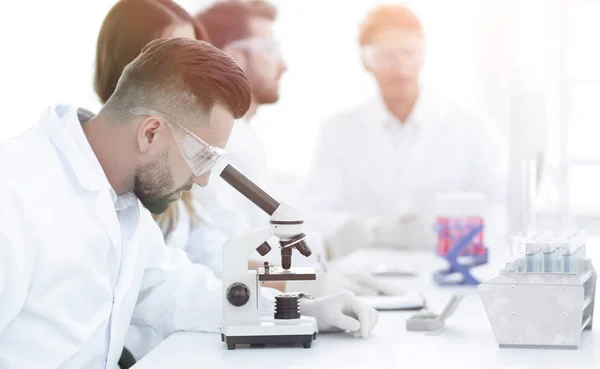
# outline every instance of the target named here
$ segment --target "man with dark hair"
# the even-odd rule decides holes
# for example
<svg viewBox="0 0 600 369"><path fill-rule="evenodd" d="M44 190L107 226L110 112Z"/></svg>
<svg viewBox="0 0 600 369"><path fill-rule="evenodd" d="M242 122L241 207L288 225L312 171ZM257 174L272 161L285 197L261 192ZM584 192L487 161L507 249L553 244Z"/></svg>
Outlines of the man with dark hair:
<svg viewBox="0 0 600 369"><path fill-rule="evenodd" d="M205 42L180 38L154 40L125 70L115 93L96 116L83 109L66 106L52 106L43 113L37 127L0 146L0 169L5 179L0 185L2 229L0 236L0 363L6 368L114 368L122 352L124 338L130 324L153 327L162 338L178 330L214 330L221 316L221 282L207 269L190 263L184 255L165 247L161 232L149 213L139 203L160 212L194 183L205 186L214 164L222 158L234 119L244 115L250 105L250 86L244 74L229 56Z"/></svg>
<svg viewBox="0 0 600 369"><path fill-rule="evenodd" d="M324 232L329 238L329 253L335 256L343 255L356 247L364 247L374 243L404 247L433 247L435 242L433 227L436 194L446 192L476 192L484 195L490 210L499 215L494 219L498 224L505 223L504 212L508 161L506 148L499 130L480 116L455 105L421 82L420 74L424 61L424 33L420 21L410 9L400 5L381 5L369 13L360 28L359 41L363 66L373 77L379 89L379 94L361 105L340 114L322 126L314 156L314 162L307 178L307 191L311 196L312 208L327 215L328 219L336 219ZM342 220L351 218L348 224Z"/></svg>
<svg viewBox="0 0 600 369"><path fill-rule="evenodd" d="M0 184L1 217L0 244L0 364L8 368L114 368L121 354L126 333L130 325L148 327L161 339L180 330L215 331L221 318L222 284L206 267L191 263L181 250L165 246L161 230L140 203L158 213L194 184L207 185L211 168L223 158L234 120L247 113L251 100L250 83L231 57L205 42L180 38L170 38L151 41L138 57L126 67L114 93L96 116L83 109L66 106L52 106L43 114L37 127L0 146L0 169L4 179ZM322 324L338 327L343 317L367 335L372 328L372 324L362 324L371 312L355 302L356 297L346 294L335 298L311 300L306 310ZM349 311L356 314L352 320L347 317Z"/></svg>

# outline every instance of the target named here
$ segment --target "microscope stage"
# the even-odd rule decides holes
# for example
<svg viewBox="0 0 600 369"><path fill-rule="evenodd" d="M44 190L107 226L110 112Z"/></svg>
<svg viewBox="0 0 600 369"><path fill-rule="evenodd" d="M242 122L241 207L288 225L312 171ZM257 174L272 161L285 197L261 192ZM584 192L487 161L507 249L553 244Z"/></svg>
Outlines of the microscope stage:
<svg viewBox="0 0 600 369"><path fill-rule="evenodd" d="M276 281L299 280L316 280L316 274L314 268L308 267L293 267L288 270L286 270L279 266L270 266L267 274L264 267L258 268L258 277L260 281Z"/></svg>

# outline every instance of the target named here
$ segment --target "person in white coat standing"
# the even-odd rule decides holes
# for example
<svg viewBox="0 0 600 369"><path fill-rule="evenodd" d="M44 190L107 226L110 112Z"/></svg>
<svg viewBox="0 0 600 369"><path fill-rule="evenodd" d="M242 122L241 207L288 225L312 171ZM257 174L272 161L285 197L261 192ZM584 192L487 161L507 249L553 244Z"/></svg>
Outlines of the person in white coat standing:
<svg viewBox="0 0 600 369"><path fill-rule="evenodd" d="M380 5L369 13L360 28L359 41L363 66L373 77L378 87L378 94L362 104L336 115L321 127L306 185L306 192L311 199L311 209L319 214L323 232L329 239L329 256L340 256L357 247L369 246L380 241L402 247L434 247L433 215L436 193L461 192L475 192L483 194L492 212L498 214L493 221L503 223L508 159L506 145L499 130L481 115L458 106L421 82L420 74L424 61L424 37L421 22L411 10L401 5Z"/></svg>
<svg viewBox="0 0 600 369"><path fill-rule="evenodd" d="M164 337L179 330L216 331L221 315L221 284L205 266L192 264L180 249L165 247L161 231L150 215L140 204L156 213L163 211L194 184L207 185L212 167L222 158L234 120L246 113L250 104L250 86L244 74L230 57L205 42L181 38L152 40L133 62L126 67L113 94L97 115L76 107L52 106L42 115L37 126L0 146L0 167L4 180L0 182L2 228L0 234L0 368L114 368L122 352L124 338L130 324L151 327ZM351 329L368 336L377 318L354 297L344 292L328 298L302 301L305 315L315 316L323 328L337 327L346 330L344 314L366 318L353 320Z"/></svg>

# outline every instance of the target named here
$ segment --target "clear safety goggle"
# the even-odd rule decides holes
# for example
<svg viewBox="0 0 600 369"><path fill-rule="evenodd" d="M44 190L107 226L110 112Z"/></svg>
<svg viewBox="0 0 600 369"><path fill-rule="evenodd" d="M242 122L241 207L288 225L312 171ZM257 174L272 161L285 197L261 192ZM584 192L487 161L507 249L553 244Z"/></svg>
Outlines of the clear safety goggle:
<svg viewBox="0 0 600 369"><path fill-rule="evenodd" d="M227 154L227 150L212 146L208 144L185 127L177 122L169 116L151 109L143 108L132 108L129 113L136 116L157 116L163 119L172 132L174 136L179 149L192 172L196 177L206 173L216 166Z"/></svg>
<svg viewBox="0 0 600 369"><path fill-rule="evenodd" d="M406 64L414 65L420 63L422 58L421 46L417 45L387 44L382 45L367 45L361 48L361 52L363 60L366 66L372 69L384 69L396 67L399 65Z"/></svg>
<svg viewBox="0 0 600 369"><path fill-rule="evenodd" d="M251 38L242 39L231 42L228 46L246 50L255 51L263 54L268 56L275 57L281 55L281 46L280 41L272 37L253 37Z"/></svg>

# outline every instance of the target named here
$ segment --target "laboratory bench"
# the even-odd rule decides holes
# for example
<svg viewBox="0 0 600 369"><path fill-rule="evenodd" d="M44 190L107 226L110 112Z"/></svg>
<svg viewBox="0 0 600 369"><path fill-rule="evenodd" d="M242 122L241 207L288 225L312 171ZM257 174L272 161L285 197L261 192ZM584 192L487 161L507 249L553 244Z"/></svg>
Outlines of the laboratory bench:
<svg viewBox="0 0 600 369"><path fill-rule="evenodd" d="M583 331L580 347L576 350L551 350L504 348L499 348L475 287L441 287L432 282L432 274L446 265L444 260L428 252L415 251L360 250L330 265L332 270L386 263L401 266L408 271L419 271L416 278L396 278L394 283L401 283L406 290L420 289L426 299L428 309L439 313L455 292L466 294L454 315L447 320L444 328L435 332L421 332L407 331L405 320L415 313L414 311L384 311L379 313L379 322L368 339L355 338L348 334L340 333L319 333L311 348L305 349L300 346L278 346L256 347L242 346L230 351L221 340L219 334L184 332L173 334L135 365L134 369L171 368L263 368L275 364L280 369L385 368L490 368L600 368L600 330L593 326L592 331ZM473 275L484 281L497 275L508 255L508 247L498 247L490 249L490 263L473 269ZM594 262L596 268L600 268L600 238L588 240L587 253ZM597 358L594 349L598 351Z"/></svg>

